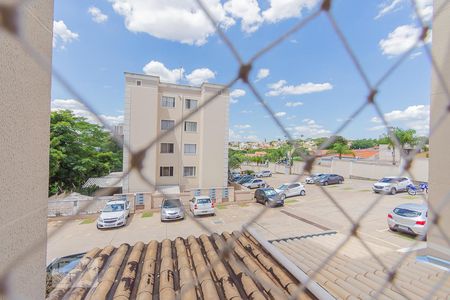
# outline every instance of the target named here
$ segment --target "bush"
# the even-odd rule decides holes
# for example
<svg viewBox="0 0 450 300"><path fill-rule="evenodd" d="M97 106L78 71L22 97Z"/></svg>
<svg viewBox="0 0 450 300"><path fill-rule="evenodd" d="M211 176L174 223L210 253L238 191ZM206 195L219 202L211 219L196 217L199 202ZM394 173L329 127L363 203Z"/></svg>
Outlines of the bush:
<svg viewBox="0 0 450 300"><path fill-rule="evenodd" d="M245 170L244 169L243 174L250 175L254 174L255 172L252 170Z"/></svg>

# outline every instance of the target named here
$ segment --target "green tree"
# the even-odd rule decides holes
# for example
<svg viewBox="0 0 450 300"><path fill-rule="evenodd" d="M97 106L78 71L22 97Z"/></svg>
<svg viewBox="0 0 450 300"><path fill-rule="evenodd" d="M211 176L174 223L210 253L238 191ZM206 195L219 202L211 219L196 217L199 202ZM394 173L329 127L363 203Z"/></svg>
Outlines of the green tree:
<svg viewBox="0 0 450 300"><path fill-rule="evenodd" d="M70 110L51 112L50 129L50 155L49 159L50 167L49 190L49 195L65 192L80 190L82 186L88 178L104 176L114 171L122 171L122 150L107 131L103 130L99 125L88 123L85 118L75 116Z"/></svg>
<svg viewBox="0 0 450 300"><path fill-rule="evenodd" d="M347 144L339 143L335 143L334 142L333 147L328 153L334 153L339 155L339 159L342 159L342 155L345 154L353 154L354 157L354 153L353 152Z"/></svg>
<svg viewBox="0 0 450 300"><path fill-rule="evenodd" d="M229 149L228 154L228 166L229 170L232 170L240 168L240 167L243 162L245 158L243 151Z"/></svg>
<svg viewBox="0 0 450 300"><path fill-rule="evenodd" d="M353 140L351 144L351 149L364 149L371 148L377 145L377 140L373 139L356 139L358 140Z"/></svg>
<svg viewBox="0 0 450 300"><path fill-rule="evenodd" d="M416 135L416 130L412 129L403 130L403 129L396 127L392 127L394 128L390 128L390 134L385 134L379 138L379 144L387 144L390 150L392 148L392 154L393 162L392 160L393 165L396 165L396 159L395 155L397 143L393 137L397 137L396 138L398 142L401 147L401 152L405 147L407 145L413 147L417 144L419 139Z"/></svg>

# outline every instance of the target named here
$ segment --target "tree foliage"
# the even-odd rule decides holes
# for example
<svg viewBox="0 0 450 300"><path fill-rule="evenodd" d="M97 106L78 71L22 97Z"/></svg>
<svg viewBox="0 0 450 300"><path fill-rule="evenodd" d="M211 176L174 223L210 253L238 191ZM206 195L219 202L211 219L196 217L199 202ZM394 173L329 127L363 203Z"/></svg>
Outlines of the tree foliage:
<svg viewBox="0 0 450 300"><path fill-rule="evenodd" d="M104 176L114 171L122 171L122 150L112 138L109 133L104 130L98 125L87 122L85 118L74 116L71 111L66 110L64 111L56 111L51 113L50 132L50 164L49 195L65 192L79 190L88 178Z"/></svg>
<svg viewBox="0 0 450 300"><path fill-rule="evenodd" d="M392 151L393 161L393 165L397 164L396 163L395 152L396 146L397 148L397 143L393 137L397 137L396 138L402 149L404 149L406 145L413 147L417 144L419 140L414 129L410 129L404 130L400 128L394 127L396 128L392 128L391 134L385 134L379 138L379 144L387 144Z"/></svg>
<svg viewBox="0 0 450 300"><path fill-rule="evenodd" d="M377 145L378 145L378 141L375 139L356 139L358 140L353 140L351 144L351 149L364 149L371 148Z"/></svg>
<svg viewBox="0 0 450 300"><path fill-rule="evenodd" d="M335 143L334 142L333 147L328 153L335 153L339 155L339 159L342 159L342 155L347 154L354 154L353 152L347 144L339 143Z"/></svg>

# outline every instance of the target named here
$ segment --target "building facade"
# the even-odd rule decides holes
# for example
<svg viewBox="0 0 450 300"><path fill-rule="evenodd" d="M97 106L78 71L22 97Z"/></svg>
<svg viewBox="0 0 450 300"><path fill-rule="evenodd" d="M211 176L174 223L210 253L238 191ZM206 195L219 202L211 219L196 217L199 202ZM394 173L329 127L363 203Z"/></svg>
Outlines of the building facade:
<svg viewBox="0 0 450 300"><path fill-rule="evenodd" d="M198 188L224 187L227 183L228 159L228 120L229 92L220 85L204 83L199 87L180 85L160 82L159 77L139 74L125 73L126 88L125 93L124 143L130 148L124 147L124 171L128 170L132 158L130 151L135 153L153 143L152 147L147 150L143 164L142 173L152 185L150 185L142 178L137 170L133 169L123 183L123 192L127 193L140 192L153 192L155 187L166 186L179 186L180 191ZM197 108L222 90L218 96L196 112Z"/></svg>

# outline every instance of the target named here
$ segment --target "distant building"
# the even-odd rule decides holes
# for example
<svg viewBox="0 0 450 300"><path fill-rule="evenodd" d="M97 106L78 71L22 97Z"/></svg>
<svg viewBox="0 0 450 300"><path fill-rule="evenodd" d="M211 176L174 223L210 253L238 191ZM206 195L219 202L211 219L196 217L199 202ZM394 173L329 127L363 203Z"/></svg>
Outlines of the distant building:
<svg viewBox="0 0 450 300"><path fill-rule="evenodd" d="M124 141L134 153L153 143L155 144L147 151L143 163L142 174L152 183L157 186L178 186L181 191L194 188L203 188L222 187L227 185L228 157L228 118L229 96L228 90L222 93L197 113L190 116L181 124L173 130L169 131L184 117L188 116L198 107L221 90L224 86L215 84L203 83L200 87L196 87L166 83L161 83L159 77L129 73L125 73L126 87L125 94ZM153 192L153 190L139 174L137 170L133 170L123 182L123 192ZM128 150L124 148L123 170L126 171L130 165L131 156Z"/></svg>
<svg viewBox="0 0 450 300"><path fill-rule="evenodd" d="M124 137L124 125L122 124L116 124L118 125L114 125L113 129L113 133L114 137L122 143L123 143Z"/></svg>

